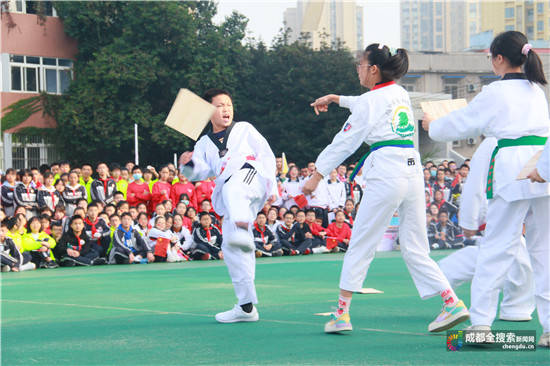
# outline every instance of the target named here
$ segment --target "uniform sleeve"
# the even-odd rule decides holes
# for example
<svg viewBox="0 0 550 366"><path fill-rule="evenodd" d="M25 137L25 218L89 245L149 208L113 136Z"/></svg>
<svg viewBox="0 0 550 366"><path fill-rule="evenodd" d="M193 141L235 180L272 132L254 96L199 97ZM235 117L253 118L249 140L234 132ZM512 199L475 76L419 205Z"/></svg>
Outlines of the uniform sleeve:
<svg viewBox="0 0 550 366"><path fill-rule="evenodd" d="M541 156L537 164L537 169L539 173L539 174L546 182L550 182L550 138L548 138L548 139Z"/></svg>
<svg viewBox="0 0 550 366"><path fill-rule="evenodd" d="M343 183L339 186L341 186L340 194L337 204L338 202L338 206L342 208L345 206L346 198L346 191L345 184Z"/></svg>
<svg viewBox="0 0 550 366"><path fill-rule="evenodd" d="M147 252L152 252L151 250L145 241L140 234L136 231L134 233L134 237L136 238L136 242L137 246L140 250L144 250Z"/></svg>
<svg viewBox="0 0 550 366"><path fill-rule="evenodd" d="M353 110L353 108L360 97L361 96L340 96L339 99L340 99L339 103L340 107L346 108L351 110L352 112Z"/></svg>
<svg viewBox="0 0 550 366"><path fill-rule="evenodd" d="M40 191L37 191L37 199L38 207L41 208L47 207L47 205L44 199L45 193L46 192L42 190L38 190Z"/></svg>
<svg viewBox="0 0 550 366"><path fill-rule="evenodd" d="M211 168L206 161L206 147L203 139L200 139L195 145L191 162L188 164L179 166L181 173L185 176L191 181L200 181L204 180L209 177L215 175Z"/></svg>
<svg viewBox="0 0 550 366"><path fill-rule="evenodd" d="M22 185L17 185L14 191L14 200L17 206L26 206L27 204L23 201L22 194L22 188L21 190Z"/></svg>
<svg viewBox="0 0 550 366"><path fill-rule="evenodd" d="M488 87L484 87L482 91L464 108L454 111L447 115L432 122L429 128L429 135L432 140L439 141L448 141L461 140L472 137L476 137L484 134L489 136L492 134L487 134L486 130L490 123L497 118L498 109L490 107L494 104L493 88Z"/></svg>
<svg viewBox="0 0 550 366"><path fill-rule="evenodd" d="M343 127L333 140L319 155L315 163L318 172L325 177L335 168L348 157L356 151L365 140L373 127L368 118L369 113L369 109L367 101L363 102L357 102L353 112L349 117Z"/></svg>

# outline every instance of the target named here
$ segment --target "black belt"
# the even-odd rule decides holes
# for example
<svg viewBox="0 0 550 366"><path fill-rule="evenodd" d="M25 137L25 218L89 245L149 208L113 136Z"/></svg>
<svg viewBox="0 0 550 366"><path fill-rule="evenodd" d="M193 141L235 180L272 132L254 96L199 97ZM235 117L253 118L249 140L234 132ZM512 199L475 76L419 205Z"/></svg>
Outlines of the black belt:
<svg viewBox="0 0 550 366"><path fill-rule="evenodd" d="M252 165L247 162L238 170L247 169L255 169ZM232 176L228 177L224 182L224 184L228 182L231 178Z"/></svg>

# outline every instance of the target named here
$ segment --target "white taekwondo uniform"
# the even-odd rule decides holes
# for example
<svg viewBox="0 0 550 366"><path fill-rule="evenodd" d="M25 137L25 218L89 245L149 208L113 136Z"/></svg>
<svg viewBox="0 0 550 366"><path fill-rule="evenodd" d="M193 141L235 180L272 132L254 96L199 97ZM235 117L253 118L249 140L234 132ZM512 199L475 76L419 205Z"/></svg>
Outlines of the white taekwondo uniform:
<svg viewBox="0 0 550 366"><path fill-rule="evenodd" d="M403 257L421 297L426 298L437 295L451 286L437 265L429 256L429 246L426 227L424 184L419 153L413 148L394 147L403 144L412 147L413 143L409 140L414 134L415 126L408 92L393 82L378 85L370 91L357 97L340 97L340 106L350 108L352 113L341 130L319 156L316 161L317 171L325 177L339 164L359 148L364 141L371 146L371 151L363 166L363 174L366 184L366 190L355 220L348 251L345 256L340 281L340 288L349 291L358 291L362 286L371 262L395 211L399 209L401 221L399 233ZM378 149L376 143L389 144Z"/></svg>
<svg viewBox="0 0 550 366"><path fill-rule="evenodd" d="M546 182L550 182L550 139L549 139L546 144L543 152L537 164L537 169L539 173L539 174Z"/></svg>
<svg viewBox="0 0 550 366"><path fill-rule="evenodd" d="M492 137L486 137L478 147L470 162L470 170L462 191L460 198L459 225L463 228L476 231L486 223L487 200L485 191L490 160L493 151L497 144L497 140ZM522 244L515 262L507 275L502 287L503 297L500 307L500 317L504 319L529 319L535 307L534 294L534 282L532 270L525 242L522 237ZM475 271L479 247L476 245L463 248L437 262L452 286L456 287L463 283L472 281ZM494 295L498 298L500 292L495 290ZM527 225L532 229L534 225Z"/></svg>
<svg viewBox="0 0 550 366"><path fill-rule="evenodd" d="M429 133L432 139L438 141L460 140L481 135L496 137L500 149L496 150L493 179L486 180L489 201L485 237L480 246L471 292L471 321L474 326L491 326L496 314L494 291L502 286L521 248L522 227L530 210L533 221L526 224L536 228L536 238L532 237L533 232L526 234L526 242L535 279L535 295L539 319L545 332L550 332L550 184L532 183L528 180L516 180L517 175L532 156L540 150L550 132L550 121L547 101L543 90L537 85L526 80L524 74L506 74L501 81L496 81L487 86L464 108L453 112L431 123Z"/></svg>
<svg viewBox="0 0 550 366"><path fill-rule="evenodd" d="M192 158L192 164L180 166L180 170L191 181L203 180L210 176L216 176L215 187L212 196L212 205L217 214L224 217L222 228L223 236L222 250L235 290L239 305L258 302L254 283L255 271L255 251L246 252L236 246L228 245L228 239L238 230L234 222L250 222L249 229L250 240L253 241L252 226L257 214L271 195L278 196L276 180L276 168L275 157L268 143L262 135L248 122L234 122L225 138L227 142L225 154L220 154L220 150L208 134L200 138L195 145Z"/></svg>

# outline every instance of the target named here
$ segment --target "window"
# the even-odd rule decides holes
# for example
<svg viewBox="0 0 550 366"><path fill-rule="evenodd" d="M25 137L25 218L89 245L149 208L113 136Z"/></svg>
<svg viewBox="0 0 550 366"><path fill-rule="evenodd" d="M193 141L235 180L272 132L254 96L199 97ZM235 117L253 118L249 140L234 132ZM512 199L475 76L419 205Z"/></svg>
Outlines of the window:
<svg viewBox="0 0 550 366"><path fill-rule="evenodd" d="M443 36L440 35L436 36L436 49L440 49L443 48L442 41L442 37Z"/></svg>
<svg viewBox="0 0 550 366"><path fill-rule="evenodd" d="M32 56L10 55L10 65L11 91L32 92L38 92L43 91L54 94L62 94L67 90L72 79L72 61L65 59L48 58Z"/></svg>
<svg viewBox="0 0 550 366"><path fill-rule="evenodd" d="M57 12L53 7L53 2L51 1L39 0L41 1L21 0L8 0L10 12L14 12L30 14L38 14L40 13L46 16L57 16Z"/></svg>
<svg viewBox="0 0 550 366"><path fill-rule="evenodd" d="M513 18L514 16L514 8L505 8L505 18Z"/></svg>
<svg viewBox="0 0 550 366"><path fill-rule="evenodd" d="M440 19L436 20L436 32L442 32L442 21L443 20Z"/></svg>
<svg viewBox="0 0 550 366"><path fill-rule="evenodd" d="M544 3L538 3L537 6L537 13L542 14L544 11Z"/></svg>
<svg viewBox="0 0 550 366"><path fill-rule="evenodd" d="M528 26L527 29L526 33L527 38L532 39L534 35L534 27L532 26Z"/></svg>
<svg viewBox="0 0 550 366"><path fill-rule="evenodd" d="M541 20L537 22L537 31L539 31L540 32L544 30L544 21Z"/></svg>
<svg viewBox="0 0 550 366"><path fill-rule="evenodd" d="M445 85L445 94L449 94L452 95L452 99L456 99L458 96L458 86L455 84L449 84Z"/></svg>
<svg viewBox="0 0 550 366"><path fill-rule="evenodd" d="M469 10L470 14L475 14L477 10L477 4L473 3L469 5Z"/></svg>
<svg viewBox="0 0 550 366"><path fill-rule="evenodd" d="M505 27L505 31L511 31L515 29L516 28L512 25L506 25Z"/></svg>

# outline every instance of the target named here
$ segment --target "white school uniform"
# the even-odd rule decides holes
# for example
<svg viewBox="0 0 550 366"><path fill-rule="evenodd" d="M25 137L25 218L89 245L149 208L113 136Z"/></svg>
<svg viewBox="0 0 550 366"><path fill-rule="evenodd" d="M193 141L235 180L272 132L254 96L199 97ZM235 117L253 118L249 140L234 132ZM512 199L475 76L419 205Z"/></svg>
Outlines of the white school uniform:
<svg viewBox="0 0 550 366"><path fill-rule="evenodd" d="M345 184L338 180L335 182L331 182L329 178L327 181L328 205L329 210L331 210L344 207L346 199L346 191Z"/></svg>
<svg viewBox="0 0 550 366"><path fill-rule="evenodd" d="M194 166L179 166L182 173L192 181L202 180L209 176L216 176L216 186L212 195L212 201L213 207L217 214L224 217L222 226L223 236L222 248L224 255L224 259L234 286L239 305L258 302L254 283L255 271L255 251L246 252L234 246L228 245L228 239L237 229L235 222L247 222L252 223L270 195L278 196L276 180L276 170L275 157L264 137L249 122L235 122L227 140L227 153L220 158L219 149L207 135L203 136L195 145L192 160ZM241 169L246 162L255 169ZM249 226L249 235L253 241L252 225Z"/></svg>
<svg viewBox="0 0 550 366"><path fill-rule="evenodd" d="M401 222L399 233L401 241L401 252L421 297L426 298L433 296L450 287L448 282L438 266L429 256L429 247L426 229L424 186L420 157L415 149L386 146L370 153L363 166L363 174L366 184L366 190L353 226L349 248L345 256L340 281L340 288L349 291L358 291L362 286L371 262L395 211L399 210ZM358 97L340 97L340 105L351 109L351 114L341 130L317 158L316 165L319 173L325 177L339 164L356 150L364 142L371 145L381 141L410 139L413 135L415 127L410 100L407 91L393 82L389 85L376 88Z"/></svg>
<svg viewBox="0 0 550 366"><path fill-rule="evenodd" d="M493 151L497 144L497 139L488 136L478 147L470 162L470 171L463 187L460 199L459 225L465 229L476 230L485 223L488 204L485 191L490 159ZM528 319L535 308L534 291L534 281L528 253L524 239L516 260L507 275L502 287L503 297L500 307L500 317L508 319ZM479 250L479 246L467 246L440 260L438 263L453 288L465 282L472 281L475 271ZM493 295L498 299L500 291L496 290ZM526 225L532 228L534 225Z"/></svg>
<svg viewBox="0 0 550 366"><path fill-rule="evenodd" d="M291 206L297 205L293 197L295 197L302 194L303 181L299 180L292 181L289 179L284 182L282 192L283 206L289 210Z"/></svg>
<svg viewBox="0 0 550 366"><path fill-rule="evenodd" d="M494 198L489 200L485 237L480 246L471 292L471 321L473 325L491 325L496 315L496 300L492 293L501 287L512 267L521 249L522 228L528 213L532 212L532 223L526 225L533 227L526 235L527 246L535 279L535 294L538 313L544 332L550 331L550 224L550 185L515 179L519 172L527 162L543 146L513 146L501 148L496 156L493 185ZM496 81L485 87L467 106L431 123L429 133L431 138L437 141L459 140L481 135L492 136L498 139L513 139L533 135L547 137L550 132L550 121L547 102L543 91L539 86L524 79L508 79L506 75L504 80Z"/></svg>

